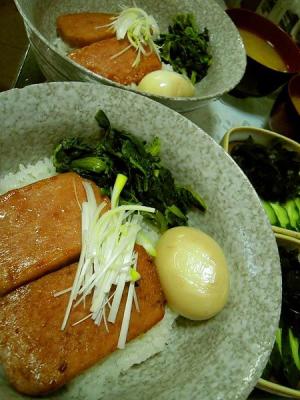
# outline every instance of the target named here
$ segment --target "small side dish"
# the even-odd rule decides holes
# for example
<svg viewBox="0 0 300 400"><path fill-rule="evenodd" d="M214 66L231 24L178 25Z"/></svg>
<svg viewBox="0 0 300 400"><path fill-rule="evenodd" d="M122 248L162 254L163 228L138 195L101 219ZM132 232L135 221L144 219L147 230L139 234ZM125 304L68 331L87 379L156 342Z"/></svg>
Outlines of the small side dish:
<svg viewBox="0 0 300 400"><path fill-rule="evenodd" d="M285 147L282 142L274 140L267 146L260 144L254 142L253 138L250 135L247 140L239 143L232 142L230 154L247 176L260 197L271 224L282 228L300 231L300 154Z"/></svg>
<svg viewBox="0 0 300 400"><path fill-rule="evenodd" d="M299 301L300 287L299 282L300 262L300 237L299 233L300 211L299 205L300 171L300 145L290 139L270 131L253 127L239 127L231 130L225 134L222 143L225 148L245 173L257 192L274 231L279 251L282 275L282 305L280 322L276 334L274 347L267 365L261 378L258 382L258 387L271 393L292 398L300 398L300 390L299 335L299 326L300 316Z"/></svg>
<svg viewBox="0 0 300 400"><path fill-rule="evenodd" d="M300 226L300 146L296 142L270 131L248 127L235 128L227 133L223 140L225 148L247 176L258 194L271 224L274 230L285 230L279 232L288 234L292 232L297 237L299 236Z"/></svg>
<svg viewBox="0 0 300 400"><path fill-rule="evenodd" d="M262 378L294 389L300 389L300 367L299 348L300 332L299 328L300 316L300 305L299 301L300 291L300 242L283 236L278 235L277 240L282 272L282 284L283 288L281 317L279 327L276 333L276 338L273 350L268 363L263 374ZM284 395L284 388L280 390ZM300 398L300 390L297 397Z"/></svg>
<svg viewBox="0 0 300 400"><path fill-rule="evenodd" d="M93 72L121 84L128 85L140 91L162 96L175 97L193 96L195 92L194 85L205 77L212 60L209 44L209 32L205 27L202 33L197 25L193 14L179 14L175 15L167 33L161 33L158 24L154 18L142 9L137 7L123 8L121 12L116 14L96 13L83 13L62 15L57 18L57 32L60 37L67 45L72 47L67 52L71 59Z"/></svg>
<svg viewBox="0 0 300 400"><path fill-rule="evenodd" d="M246 50L248 56L252 58L258 62L267 66L275 70L286 72L289 70L289 66L283 57L274 44L265 38L260 36L257 33L239 26L239 32L243 40Z"/></svg>
<svg viewBox="0 0 300 400"><path fill-rule="evenodd" d="M237 27L244 42L247 58L246 72L240 82L235 89L233 93L240 97L253 96L265 96L273 92L289 80L294 74L300 71L300 54L298 46L292 38L276 24L264 17L252 11L242 8L230 8L226 11Z"/></svg>

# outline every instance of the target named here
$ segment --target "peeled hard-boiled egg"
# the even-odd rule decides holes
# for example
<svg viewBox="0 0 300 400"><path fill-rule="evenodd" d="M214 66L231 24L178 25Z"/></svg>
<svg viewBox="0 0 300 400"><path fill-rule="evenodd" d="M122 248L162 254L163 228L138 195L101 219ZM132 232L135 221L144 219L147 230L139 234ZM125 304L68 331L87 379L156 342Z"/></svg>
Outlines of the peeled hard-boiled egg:
<svg viewBox="0 0 300 400"><path fill-rule="evenodd" d="M222 310L226 303L228 298L229 288L229 273L225 257L221 248L215 240L203 232L197 229L189 227L176 227L168 230L162 235L157 244L157 255L155 260L162 288L170 307L179 314L189 319L196 320L204 320L212 317Z"/></svg>
<svg viewBox="0 0 300 400"><path fill-rule="evenodd" d="M193 96L195 93L195 88L189 79L178 73L172 71L166 70L157 70L145 75L138 85L138 90L157 95L172 97L184 97Z"/></svg>

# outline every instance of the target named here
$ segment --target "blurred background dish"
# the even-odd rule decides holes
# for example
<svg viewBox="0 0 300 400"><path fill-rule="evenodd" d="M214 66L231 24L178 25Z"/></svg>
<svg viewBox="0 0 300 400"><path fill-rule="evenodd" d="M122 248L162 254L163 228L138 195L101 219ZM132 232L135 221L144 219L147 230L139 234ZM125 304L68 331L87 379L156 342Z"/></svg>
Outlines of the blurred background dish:
<svg viewBox="0 0 300 400"><path fill-rule="evenodd" d="M283 281L283 299L280 326L277 331L275 343L268 363L265 369L263 376L259 381L257 386L267 392L293 399L300 399L300 392L299 388L300 380L300 371L297 365L297 359L293 357L290 338L295 338L294 343L298 346L300 334L299 329L299 302L297 301L299 294L299 285L297 277L299 269L300 241L295 238L276 233L275 235L280 255ZM298 355L294 353L295 357Z"/></svg>
<svg viewBox="0 0 300 400"><path fill-rule="evenodd" d="M243 75L246 63L245 51L238 32L231 21L218 4L209 0L197 1L184 1L176 0L170 2L144 1L140 0L136 4L155 17L160 27L161 32L165 32L174 15L180 12L190 12L194 14L201 30L206 26L209 30L211 42L212 61L207 76L197 84L195 96L187 98L177 97L165 97L153 95L148 96L169 106L178 111L186 111L195 109L211 100L218 98L236 86ZM41 2L37 0L28 1L24 0L16 0L15 2L24 20L28 35L30 41L40 67L48 80L94 81L105 84L113 85L124 89L133 90L128 87L100 76L84 68L68 58L55 44L57 38L56 27L56 19L59 15L84 11L95 12L114 12L119 11L119 1L96 1L92 0L86 1L55 1L45 0Z"/></svg>
<svg viewBox="0 0 300 400"><path fill-rule="evenodd" d="M289 33L295 42L300 46L300 2L297 0L226 0L226 4L228 7L235 8L240 7L249 9L265 17L273 22L284 30Z"/></svg>
<svg viewBox="0 0 300 400"><path fill-rule="evenodd" d="M300 286L299 276L300 258L300 209L299 184L300 144L286 137L270 131L253 127L236 127L226 133L222 141L223 148L229 153L245 173L259 196L270 222L278 244L281 261L283 288L283 297L281 317L281 321L277 330L275 343L268 363L256 387L270 393L289 398L300 399L300 366L298 353L300 337L300 310L299 306ZM297 195L291 195L295 188ZM290 182L288 175L292 177Z"/></svg>
<svg viewBox="0 0 300 400"><path fill-rule="evenodd" d="M270 115L269 122L270 128L274 131L291 138L297 141L300 141L300 75L298 74L291 79L283 88L279 94L274 104Z"/></svg>
<svg viewBox="0 0 300 400"><path fill-rule="evenodd" d="M247 62L246 71L241 81L231 93L241 97L250 96L265 96L273 92L286 82L296 73L300 71L300 51L297 45L289 35L276 25L267 19L249 10L240 8L227 9L227 13L236 25L243 39L245 45L247 56Z"/></svg>
<svg viewBox="0 0 300 400"><path fill-rule="evenodd" d="M222 146L234 159L245 173L257 192L268 216L274 232L293 237L300 240L300 204L299 189L300 179L299 175L300 153L300 144L286 137L269 130L246 126L232 128L225 134L222 140ZM237 149L236 145L240 146L241 151L237 153Z"/></svg>

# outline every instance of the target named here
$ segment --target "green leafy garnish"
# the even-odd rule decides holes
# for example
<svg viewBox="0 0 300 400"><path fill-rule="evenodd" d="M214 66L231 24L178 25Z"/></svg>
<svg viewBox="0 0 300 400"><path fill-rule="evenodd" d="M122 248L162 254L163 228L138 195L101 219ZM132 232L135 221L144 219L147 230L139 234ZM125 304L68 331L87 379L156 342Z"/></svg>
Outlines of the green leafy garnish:
<svg viewBox="0 0 300 400"><path fill-rule="evenodd" d="M280 140L274 140L267 146L257 143L256 144L250 135L247 140L239 143L234 144L230 153L232 157L245 173L260 197L264 200L283 203L300 195L300 154L285 147Z"/></svg>
<svg viewBox="0 0 300 400"><path fill-rule="evenodd" d="M160 141L156 136L151 143L146 143L127 132L112 128L110 123L104 112L100 110L96 115L96 119L102 132L101 138L92 144L86 142L81 138L71 138L65 139L56 146L53 155L53 163L58 172L74 171L86 178L94 181L101 189L104 194L109 195L118 174L123 174L128 180L125 187L122 191L119 204L134 204L141 203L153 207L158 211L154 214L144 216L161 231L173 226L186 225L188 221L187 214L193 207L203 211L207 208L205 203L199 195L189 188L176 185L171 172L160 163Z"/></svg>
<svg viewBox="0 0 300 400"><path fill-rule="evenodd" d="M188 13L186 14L177 14L173 19L173 24L168 27L168 33L161 34L158 40L156 40L156 44L160 46L160 57L163 62L171 64L174 70L179 73L183 74L189 78L194 85L206 76L209 67L212 61L212 56L209 49L209 34L206 28L201 33L193 15Z"/></svg>

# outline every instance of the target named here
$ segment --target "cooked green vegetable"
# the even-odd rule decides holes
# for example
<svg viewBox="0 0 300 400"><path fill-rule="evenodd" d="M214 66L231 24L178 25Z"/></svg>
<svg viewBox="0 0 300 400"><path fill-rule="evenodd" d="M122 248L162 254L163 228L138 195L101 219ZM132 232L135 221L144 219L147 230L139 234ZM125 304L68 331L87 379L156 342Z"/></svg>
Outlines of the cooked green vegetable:
<svg viewBox="0 0 300 400"><path fill-rule="evenodd" d="M300 154L294 151L288 149L283 146L282 142L275 140L266 146L255 142L250 135L247 140L234 145L230 154L247 176L258 194L262 199L267 201L285 203L288 199L292 199L300 196Z"/></svg>
<svg viewBox="0 0 300 400"><path fill-rule="evenodd" d="M299 358L300 325L300 254L298 250L288 249L284 247L280 246L279 251L281 263L282 277L282 308L281 313L280 326L277 331L275 343L268 363L263 375L265 379L275 378L278 382L298 389L300 381L300 356Z"/></svg>
<svg viewBox="0 0 300 400"><path fill-rule="evenodd" d="M173 68L173 70L186 76L191 80L194 85L206 76L209 67L212 61L212 56L209 47L209 34L206 28L201 33L193 15L188 13L186 14L177 14L173 19L173 24L168 27L168 33L161 34L158 40L156 40L156 44L160 46L160 57L163 62L171 64Z"/></svg>
<svg viewBox="0 0 300 400"><path fill-rule="evenodd" d="M284 147L281 142L273 141L267 146L254 142L251 135L246 141L235 143L230 154L247 176L262 200L262 204L267 214L272 225L291 230L300 231L300 154Z"/></svg>
<svg viewBox="0 0 300 400"><path fill-rule="evenodd" d="M300 202L300 198L294 198L296 199L291 199L286 202L287 203L270 202L262 200L262 204L269 219L271 225L279 227L296 231L300 231L300 211L297 205Z"/></svg>
<svg viewBox="0 0 300 400"><path fill-rule="evenodd" d="M187 214L193 207L203 211L207 208L205 203L199 195L189 188L176 185L173 177L170 171L162 166L159 155L160 151L160 142L158 138L147 144L127 132L117 130L112 128L108 119L102 109L96 114L96 119L102 132L101 138L93 144L86 143L82 138L71 138L65 139L56 146L53 155L53 162L57 172L74 171L86 178L93 180L102 190L104 194L110 195L110 190L118 174L124 174L128 179L126 186L122 192L121 203L141 203L156 208L157 212L153 215L146 215L150 222L156 225L159 230L163 231L169 227L181 225L186 225L188 221Z"/></svg>

